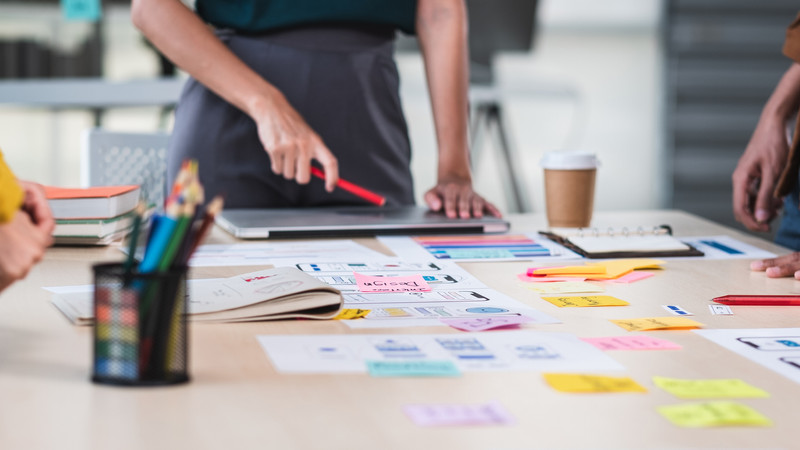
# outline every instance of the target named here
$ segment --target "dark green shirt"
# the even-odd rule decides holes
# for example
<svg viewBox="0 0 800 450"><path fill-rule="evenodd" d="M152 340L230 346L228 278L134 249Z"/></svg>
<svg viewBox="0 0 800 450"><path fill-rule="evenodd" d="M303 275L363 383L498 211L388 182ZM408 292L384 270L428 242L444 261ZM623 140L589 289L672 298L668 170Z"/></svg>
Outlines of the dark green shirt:
<svg viewBox="0 0 800 450"><path fill-rule="evenodd" d="M414 33L415 28L416 0L196 0L196 10L202 19L219 28L229 28L246 33L257 33L275 29L315 24L353 23L391 26L410 34Z"/></svg>

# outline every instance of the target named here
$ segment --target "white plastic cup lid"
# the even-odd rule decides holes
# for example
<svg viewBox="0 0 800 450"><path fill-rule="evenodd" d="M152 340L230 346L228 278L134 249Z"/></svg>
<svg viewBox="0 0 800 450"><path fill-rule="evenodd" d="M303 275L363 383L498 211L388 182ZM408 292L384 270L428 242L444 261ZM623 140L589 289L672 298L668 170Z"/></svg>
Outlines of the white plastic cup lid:
<svg viewBox="0 0 800 450"><path fill-rule="evenodd" d="M540 162L541 167L545 169L558 170L581 170L596 169L600 164L595 154L586 152L554 151L544 154Z"/></svg>

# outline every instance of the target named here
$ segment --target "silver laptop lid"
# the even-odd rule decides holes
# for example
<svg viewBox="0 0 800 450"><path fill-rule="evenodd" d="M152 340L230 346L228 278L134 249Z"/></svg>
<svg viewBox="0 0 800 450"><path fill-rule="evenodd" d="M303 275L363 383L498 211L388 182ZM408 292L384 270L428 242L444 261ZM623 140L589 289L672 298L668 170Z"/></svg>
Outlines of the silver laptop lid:
<svg viewBox="0 0 800 450"><path fill-rule="evenodd" d="M426 208L413 206L389 207L355 206L349 207L256 209L224 209L216 218L216 224L238 238L246 239L353 236L400 234L487 233L500 233L508 231L509 223L502 219L491 217L464 219L449 219L442 214L431 212Z"/></svg>

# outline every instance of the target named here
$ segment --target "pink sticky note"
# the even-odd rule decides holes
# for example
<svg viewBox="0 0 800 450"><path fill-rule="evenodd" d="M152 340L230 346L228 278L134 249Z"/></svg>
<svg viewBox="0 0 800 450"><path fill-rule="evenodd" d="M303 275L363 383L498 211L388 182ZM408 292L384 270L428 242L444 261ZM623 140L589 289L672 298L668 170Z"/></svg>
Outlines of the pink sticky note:
<svg viewBox="0 0 800 450"><path fill-rule="evenodd" d="M452 327L465 331L483 331L496 328L517 326L520 324L532 321L531 318L524 316L484 316L485 317L463 318L440 319L440 321Z"/></svg>
<svg viewBox="0 0 800 450"><path fill-rule="evenodd" d="M519 281L528 282L551 282L574 281L583 281L586 279L582 277L569 277L547 276L529 276L526 274L518 274Z"/></svg>
<svg viewBox="0 0 800 450"><path fill-rule="evenodd" d="M621 336L590 338L582 338L580 339L602 350L675 350L683 348L679 345L667 340L655 338L647 336L633 335L628 336Z"/></svg>
<svg viewBox="0 0 800 450"><path fill-rule="evenodd" d="M630 283L638 281L654 276L653 272L638 271L634 271L615 279L607 280L616 283Z"/></svg>
<svg viewBox="0 0 800 450"><path fill-rule="evenodd" d="M497 401L485 404L471 405L455 405L437 404L425 405L419 404L407 405L403 407L405 414L416 424L420 426L446 426L469 425L508 425L514 423L514 418Z"/></svg>
<svg viewBox="0 0 800 450"><path fill-rule="evenodd" d="M393 276L389 277L364 275L356 272L354 274L360 292L415 292L430 291L431 289L420 273L408 276Z"/></svg>

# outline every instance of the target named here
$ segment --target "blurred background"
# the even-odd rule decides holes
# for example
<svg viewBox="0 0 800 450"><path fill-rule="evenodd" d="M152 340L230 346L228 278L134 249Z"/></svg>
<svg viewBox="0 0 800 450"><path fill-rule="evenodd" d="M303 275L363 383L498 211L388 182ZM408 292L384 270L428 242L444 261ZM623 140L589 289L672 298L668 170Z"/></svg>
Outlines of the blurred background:
<svg viewBox="0 0 800 450"><path fill-rule="evenodd" d="M544 152L556 150L594 151L601 161L596 194L596 210L678 208L733 226L729 179L757 121L761 108L790 61L780 54L786 28L798 12L798 3L786 0L469 0L473 68L472 103L473 162L477 189L506 212L544 211L542 174L538 162ZM171 129L174 104L185 76L161 59L130 23L129 1L103 0L100 14L64 10L57 0L0 1L0 146L18 176L47 184L76 187L80 182L81 134L94 125L108 130L146 132ZM436 147L421 58L412 39L405 37L397 42L402 96L412 139L415 186L418 199L435 181Z"/></svg>

